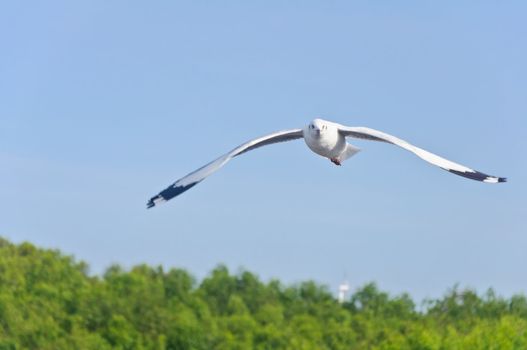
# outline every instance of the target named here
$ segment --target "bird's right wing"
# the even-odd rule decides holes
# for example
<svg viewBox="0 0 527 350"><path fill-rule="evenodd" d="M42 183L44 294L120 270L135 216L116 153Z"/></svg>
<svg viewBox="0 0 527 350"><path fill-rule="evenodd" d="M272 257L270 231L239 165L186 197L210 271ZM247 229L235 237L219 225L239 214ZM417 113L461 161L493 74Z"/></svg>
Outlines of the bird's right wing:
<svg viewBox="0 0 527 350"><path fill-rule="evenodd" d="M373 129L365 127L349 127L341 125L338 125L339 131L342 135L356 138L389 143L403 148L415 154L422 159L428 162L452 173L461 176L474 180L490 183L506 182L506 178L488 175L460 164L453 162L411 144L392 135Z"/></svg>
<svg viewBox="0 0 527 350"><path fill-rule="evenodd" d="M213 161L181 178L171 185L149 200L146 208L150 208L167 201L177 196L191 188L219 169L231 159L246 152L266 145L298 139L303 137L302 129L291 129L277 132L251 140L237 147L231 151L225 154Z"/></svg>

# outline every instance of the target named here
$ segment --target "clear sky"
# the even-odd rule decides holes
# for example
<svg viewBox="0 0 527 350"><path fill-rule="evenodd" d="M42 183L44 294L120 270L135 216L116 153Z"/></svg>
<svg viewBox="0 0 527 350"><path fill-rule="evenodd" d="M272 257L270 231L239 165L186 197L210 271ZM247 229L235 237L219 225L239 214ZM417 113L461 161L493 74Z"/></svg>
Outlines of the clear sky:
<svg viewBox="0 0 527 350"><path fill-rule="evenodd" d="M456 283L483 291L492 286L504 296L527 291L527 140L527 4L523 1L293 1L211 2L183 1L98 1L2 2L0 12L0 235L16 242L28 240L40 246L58 248L90 263L92 273L99 273L114 262L128 267L142 262L186 268L200 279L220 262L235 271L243 266L266 280L275 276L290 284L311 278L334 289L346 277L353 288L372 280L391 293L409 292L418 299L439 296ZM240 157L188 192L163 206L146 211L146 201L173 181L249 139L276 130L301 127L317 116L349 125L373 127L388 132L455 161L494 175L509 177L509 183L496 185L479 183L447 173L392 145L355 141L364 150L339 168L310 152L301 140L259 149Z"/></svg>

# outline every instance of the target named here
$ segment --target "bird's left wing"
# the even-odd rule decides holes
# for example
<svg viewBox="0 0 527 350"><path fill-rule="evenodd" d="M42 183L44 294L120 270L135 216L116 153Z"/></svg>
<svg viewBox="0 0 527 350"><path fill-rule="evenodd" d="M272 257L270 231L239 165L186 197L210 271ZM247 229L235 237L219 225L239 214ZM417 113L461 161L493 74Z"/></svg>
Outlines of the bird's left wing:
<svg viewBox="0 0 527 350"><path fill-rule="evenodd" d="M403 140L396 137L377 130L364 127L349 127L341 125L338 125L339 131L342 135L362 139L385 142L393 144L403 148L415 154L422 159L445 170L460 176L479 181L490 183L506 182L506 178L493 176L488 175L457 163L451 161L413 145Z"/></svg>
<svg viewBox="0 0 527 350"><path fill-rule="evenodd" d="M246 152L266 145L298 139L303 137L302 129L294 129L288 130L280 131L254 139L243 144L213 161L181 178L171 185L149 200L146 208L150 208L167 201L179 195L194 186L219 169L231 159Z"/></svg>

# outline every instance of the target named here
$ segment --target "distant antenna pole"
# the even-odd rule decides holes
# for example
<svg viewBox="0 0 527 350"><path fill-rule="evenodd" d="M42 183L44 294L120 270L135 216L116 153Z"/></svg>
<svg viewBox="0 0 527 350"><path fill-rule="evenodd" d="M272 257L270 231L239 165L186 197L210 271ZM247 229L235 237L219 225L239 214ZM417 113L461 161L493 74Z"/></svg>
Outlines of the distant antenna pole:
<svg viewBox="0 0 527 350"><path fill-rule="evenodd" d="M343 303L346 300L349 289L349 285L347 281L344 281L343 283L339 285L338 300L339 303Z"/></svg>

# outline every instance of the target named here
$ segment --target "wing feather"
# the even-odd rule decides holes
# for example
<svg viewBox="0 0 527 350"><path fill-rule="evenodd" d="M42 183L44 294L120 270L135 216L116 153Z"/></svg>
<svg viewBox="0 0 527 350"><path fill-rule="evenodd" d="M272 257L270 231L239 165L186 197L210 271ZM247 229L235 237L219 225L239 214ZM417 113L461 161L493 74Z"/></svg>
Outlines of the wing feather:
<svg viewBox="0 0 527 350"><path fill-rule="evenodd" d="M387 142L403 148L415 154L422 159L454 174L475 180L490 183L506 182L506 178L488 175L460 164L454 162L422 149L392 135L373 129L365 127L349 127L341 125L338 125L339 131L343 136L376 141Z"/></svg>
<svg viewBox="0 0 527 350"><path fill-rule="evenodd" d="M229 160L246 152L266 145L298 139L303 137L302 129L291 129L277 132L254 139L243 144L237 147L232 150L200 168L188 174L171 185L149 200L146 208L150 208L167 201L177 196L191 188L224 166Z"/></svg>

